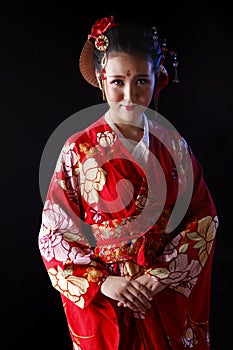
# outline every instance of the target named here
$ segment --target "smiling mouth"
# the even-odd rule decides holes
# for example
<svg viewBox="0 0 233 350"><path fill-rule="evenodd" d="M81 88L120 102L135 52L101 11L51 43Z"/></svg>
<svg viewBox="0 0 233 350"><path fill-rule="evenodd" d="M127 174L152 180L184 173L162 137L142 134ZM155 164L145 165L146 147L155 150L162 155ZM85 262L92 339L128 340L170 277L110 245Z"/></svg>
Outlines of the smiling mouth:
<svg viewBox="0 0 233 350"><path fill-rule="evenodd" d="M125 105L125 109L128 111L131 111L135 109L136 105L128 105L126 107Z"/></svg>

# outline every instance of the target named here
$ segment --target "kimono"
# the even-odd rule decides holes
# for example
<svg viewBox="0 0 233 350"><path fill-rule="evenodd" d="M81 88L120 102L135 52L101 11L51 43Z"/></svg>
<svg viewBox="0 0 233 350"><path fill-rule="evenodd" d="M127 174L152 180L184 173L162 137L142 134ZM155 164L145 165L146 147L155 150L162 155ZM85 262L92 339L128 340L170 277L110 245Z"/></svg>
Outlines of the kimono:
<svg viewBox="0 0 233 350"><path fill-rule="evenodd" d="M108 112L84 130L69 137L63 146L52 177L44 205L38 243L41 256L53 287L60 293L74 350L146 350L187 349L192 348L200 350L210 349L210 332L209 325L211 272L218 218L213 200L204 179L202 167L192 152L186 141L174 130L165 127L155 120L151 120L144 113L144 137L137 145L125 139L111 121ZM102 284L108 275L125 276L134 280L143 274L147 274L167 287L153 298L152 307L145 312L135 312L128 308L117 306L117 301L103 295L100 290Z"/></svg>

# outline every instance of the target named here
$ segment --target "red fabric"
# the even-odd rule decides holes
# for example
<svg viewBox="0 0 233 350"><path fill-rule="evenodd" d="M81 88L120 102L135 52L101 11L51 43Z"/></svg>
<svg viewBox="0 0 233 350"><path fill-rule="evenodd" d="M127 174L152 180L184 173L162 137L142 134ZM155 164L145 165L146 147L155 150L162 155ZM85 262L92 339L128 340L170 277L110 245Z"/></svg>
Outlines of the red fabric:
<svg viewBox="0 0 233 350"><path fill-rule="evenodd" d="M112 16L108 17L105 17L100 20L97 20L94 25L93 25L91 30L91 34L88 35L88 39L90 39L92 36L95 40L98 36L103 35L103 33L110 28L117 26L118 26L118 24L114 22L114 17Z"/></svg>
<svg viewBox="0 0 233 350"><path fill-rule="evenodd" d="M146 167L143 170L122 144L105 121L103 116L98 121L84 131L70 137L64 145L51 181L42 215L42 221L39 237L39 249L53 286L60 292L73 344L73 350L157 350L193 348L200 350L209 350L209 323L211 270L215 240L215 235L218 224L216 209L204 179L201 166L183 139L178 135L172 135L152 121L149 122L150 133L150 152ZM109 274L113 274L135 278L143 274L148 274L168 287L155 297L152 308L144 314L133 313L128 309L118 307L116 302L104 296L100 291L101 284ZM185 196L191 171L187 166L190 157L194 178L193 191L189 206L182 220L171 233L167 233L166 229L178 196L180 200ZM154 197L150 199L150 205L145 210L144 201L148 194L148 180L151 175L153 181L149 181L149 186ZM124 179L130 180L132 189L125 183L117 190L117 184ZM166 196L164 196L163 182L165 178L166 184ZM163 172L158 170L158 161ZM130 198L129 204L124 200Z"/></svg>

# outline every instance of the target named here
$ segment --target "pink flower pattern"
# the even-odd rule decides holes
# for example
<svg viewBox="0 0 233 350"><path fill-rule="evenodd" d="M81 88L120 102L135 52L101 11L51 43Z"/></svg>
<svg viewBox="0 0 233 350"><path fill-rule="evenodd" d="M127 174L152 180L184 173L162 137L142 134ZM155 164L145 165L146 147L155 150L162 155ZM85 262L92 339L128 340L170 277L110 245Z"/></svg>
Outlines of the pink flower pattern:
<svg viewBox="0 0 233 350"><path fill-rule="evenodd" d="M191 260L190 264L188 264L188 254L179 254L177 258L172 261L169 266L169 273L167 278L163 280L163 283L167 284L170 288L175 289L183 294L187 297L190 295L192 289L196 282L197 277L201 270L201 266L198 260Z"/></svg>
<svg viewBox="0 0 233 350"><path fill-rule="evenodd" d="M171 261L172 259L177 257L178 253L176 249L175 249L178 245L182 237L179 233L173 240L166 245L164 250L162 254L159 256L158 261L162 262Z"/></svg>
<svg viewBox="0 0 233 350"><path fill-rule="evenodd" d="M72 168L78 163L79 159L78 155L77 154L73 149L75 147L75 143L71 143L69 146L68 142L63 148L60 154L56 165L55 172L58 173L61 171L63 163L64 165L64 169L66 172L68 176L72 176L73 172L72 173Z"/></svg>
<svg viewBox="0 0 233 350"><path fill-rule="evenodd" d="M168 268L163 267L155 269L149 272L155 279L165 284L183 294L187 297L189 296L197 280L198 276L206 262L212 247L218 225L217 217L213 218L208 216L198 221L197 232L183 232L175 237L172 241L167 244L162 255L157 260L161 262L167 262L171 261ZM197 241L193 246L194 249L198 249L198 259L191 259L189 263L187 251L191 241ZM185 237L187 242L181 245L179 244L182 240L182 236Z"/></svg>
<svg viewBox="0 0 233 350"><path fill-rule="evenodd" d="M47 261L51 261L54 257L58 261L66 262L68 259L72 259L74 263L83 264L88 264L90 260L91 251L87 249L85 251L77 246L71 248L68 242L70 240L78 241L79 235L79 230L77 226L73 222L71 219L58 204L52 204L48 199L45 204L43 213L42 218L42 223L41 228L39 234L39 245L42 255Z"/></svg>

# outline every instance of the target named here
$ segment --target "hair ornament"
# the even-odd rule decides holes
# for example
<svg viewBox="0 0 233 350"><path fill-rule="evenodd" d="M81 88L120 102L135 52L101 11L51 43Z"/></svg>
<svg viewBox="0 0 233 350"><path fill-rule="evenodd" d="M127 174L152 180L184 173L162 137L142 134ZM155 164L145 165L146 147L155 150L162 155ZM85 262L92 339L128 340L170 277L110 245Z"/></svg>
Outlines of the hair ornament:
<svg viewBox="0 0 233 350"><path fill-rule="evenodd" d="M171 54L169 55L173 57L173 63L172 65L174 69L174 77L172 81L174 83L178 83L180 82L178 76L178 67L177 52L176 52L173 50L169 50L167 47L167 39L164 39L162 45L163 58L161 59L164 61L166 57L167 54Z"/></svg>
<svg viewBox="0 0 233 350"><path fill-rule="evenodd" d="M173 64L174 70L174 78L172 82L174 83L178 83L180 82L178 76L178 68L177 70L178 65L177 54L178 53L174 52Z"/></svg>
<svg viewBox="0 0 233 350"><path fill-rule="evenodd" d="M162 90L168 85L169 81L169 75L164 65L165 60L168 54L173 57L173 61L172 65L174 70L174 77L172 81L172 83L179 83L178 72L177 68L178 66L177 53L173 50L169 50L167 47L167 39L163 39L163 40L160 45L161 46L162 54L160 59L156 86L154 94L154 107L158 112L158 103L160 91ZM153 32L154 46L156 46L156 43L159 41L156 27L152 27Z"/></svg>
<svg viewBox="0 0 233 350"><path fill-rule="evenodd" d="M155 41L158 40L157 30L156 27L152 27L153 33L153 38Z"/></svg>
<svg viewBox="0 0 233 350"><path fill-rule="evenodd" d="M114 16L109 16L111 17L105 17L101 19L96 21L91 30L91 34L88 35L88 41L92 38L95 40L94 43L96 49L103 52L103 57L101 61L101 68L102 66L100 77L103 96L103 100L105 100L105 96L104 89L103 81L106 80L106 73L105 69L107 62L107 49L109 45L109 41L108 37L104 34L107 30L111 28L120 25L114 21Z"/></svg>
<svg viewBox="0 0 233 350"><path fill-rule="evenodd" d="M100 50L101 51L106 51L109 45L109 41L107 37L105 35L102 35L98 36L95 40L95 45L96 49Z"/></svg>
<svg viewBox="0 0 233 350"><path fill-rule="evenodd" d="M94 25L93 25L91 30L91 34L88 35L88 39L93 38L96 40L98 37L103 35L108 29L119 25L116 22L115 24L114 17L112 16L108 17L105 17L100 20L97 20Z"/></svg>

